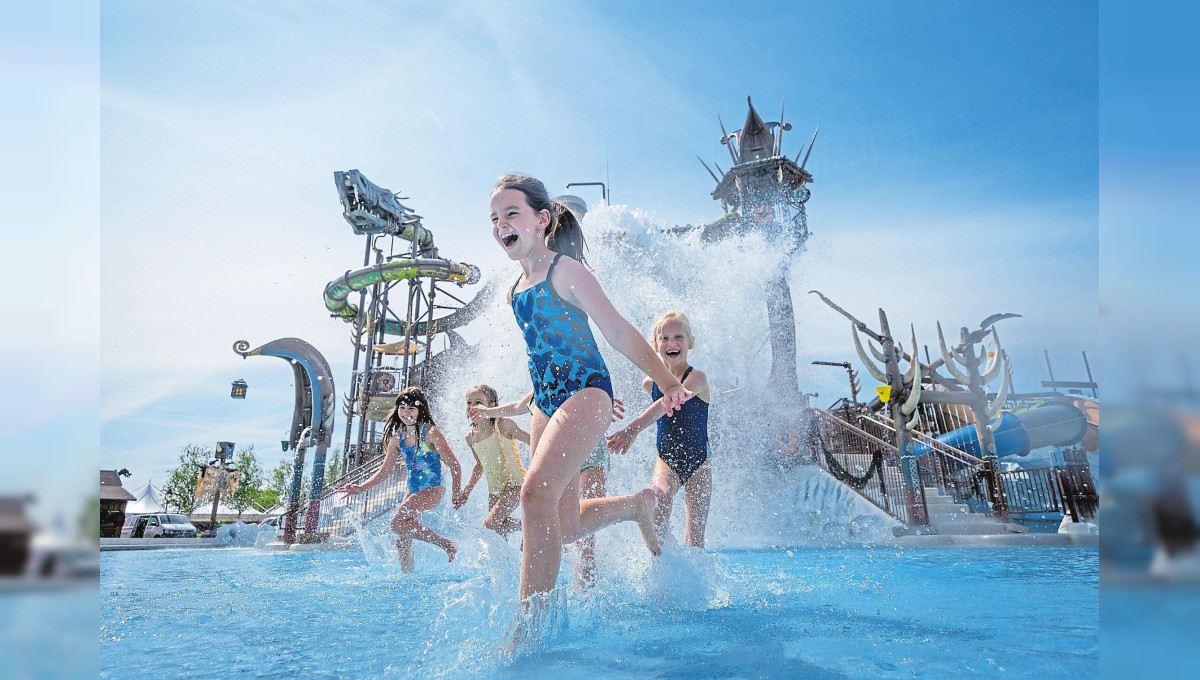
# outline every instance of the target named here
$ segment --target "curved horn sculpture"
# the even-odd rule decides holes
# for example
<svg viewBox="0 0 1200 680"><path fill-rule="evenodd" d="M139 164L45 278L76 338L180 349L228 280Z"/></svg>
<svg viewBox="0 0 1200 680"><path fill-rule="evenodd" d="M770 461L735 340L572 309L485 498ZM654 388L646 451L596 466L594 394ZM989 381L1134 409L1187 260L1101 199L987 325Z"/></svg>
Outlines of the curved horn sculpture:
<svg viewBox="0 0 1200 680"><path fill-rule="evenodd" d="M882 383L887 384L888 382L886 375L877 368L874 363L866 354L859 337L858 331L856 326L852 324L852 335L857 352L864 366L873 378Z"/></svg>
<svg viewBox="0 0 1200 680"><path fill-rule="evenodd" d="M940 350L943 362L947 369L952 375L955 378L965 385L970 383L969 377L956 366L950 352L947 348L940 322L937 322L937 331Z"/></svg>
<svg viewBox="0 0 1200 680"><path fill-rule="evenodd" d="M913 414L913 416L904 426L907 431L913 431L919 423L920 419L920 414L918 412Z"/></svg>
<svg viewBox="0 0 1200 680"><path fill-rule="evenodd" d="M909 392L909 396L901 406L901 410L902 414L907 415L913 414L917 407L920 401L922 388L920 379L918 378L913 382Z"/></svg>
<svg viewBox="0 0 1200 680"><path fill-rule="evenodd" d="M995 380L1000 374L1003 367L1003 363L1001 359L1002 353L998 345L995 354L991 362L988 366L981 374L981 384L988 384Z"/></svg>
<svg viewBox="0 0 1200 680"><path fill-rule="evenodd" d="M1009 369L1007 357L1006 356L1002 358L1005 368L1004 375L1004 379L993 402L988 406L987 413L989 420L999 413L1005 402L1011 389L1012 377Z"/></svg>
<svg viewBox="0 0 1200 680"><path fill-rule="evenodd" d="M921 376L920 363L915 353L916 344L915 335L915 329L910 323L911 341L911 347L914 348L914 353L910 356L904 354L902 350L900 352L901 356L908 356L910 362L910 366L904 377L904 382L907 384L919 385Z"/></svg>
<svg viewBox="0 0 1200 680"><path fill-rule="evenodd" d="M871 353L877 360L886 364L888 360L887 356L883 351L876 348L869 337L866 345L869 349Z"/></svg>

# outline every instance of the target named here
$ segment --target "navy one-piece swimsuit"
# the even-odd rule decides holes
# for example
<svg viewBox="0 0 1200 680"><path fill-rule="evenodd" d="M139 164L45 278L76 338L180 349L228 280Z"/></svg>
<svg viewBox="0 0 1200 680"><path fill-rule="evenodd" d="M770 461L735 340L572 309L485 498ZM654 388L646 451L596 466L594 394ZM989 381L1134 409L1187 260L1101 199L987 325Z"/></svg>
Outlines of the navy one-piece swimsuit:
<svg viewBox="0 0 1200 680"><path fill-rule="evenodd" d="M561 254L554 258L543 281L519 293L515 293L516 284L510 289L511 303L517 323L524 335L527 345L529 370L534 390L534 404L549 417L572 395L588 387L602 388L612 399L613 391L610 376L593 336L586 313L565 300L554 291L551 278Z"/></svg>
<svg viewBox="0 0 1200 680"><path fill-rule="evenodd" d="M660 458L679 475L681 483L685 484L707 459L709 449L707 420L708 422L709 404L696 395L681 405L674 415L660 417L657 422L657 446ZM659 400L664 394L655 382L652 388L652 399ZM681 384L694 368L689 366L680 380Z"/></svg>

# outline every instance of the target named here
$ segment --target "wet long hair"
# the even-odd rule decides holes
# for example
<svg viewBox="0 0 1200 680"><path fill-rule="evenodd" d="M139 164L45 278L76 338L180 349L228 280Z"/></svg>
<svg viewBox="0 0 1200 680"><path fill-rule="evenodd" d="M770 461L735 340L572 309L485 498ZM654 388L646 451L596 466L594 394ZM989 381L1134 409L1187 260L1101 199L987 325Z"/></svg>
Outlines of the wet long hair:
<svg viewBox="0 0 1200 680"><path fill-rule="evenodd" d="M418 431L418 447L421 443L422 425L437 426L432 417L427 397L419 387L412 386L402 390L396 398L395 407L406 406L416 407L418 412L416 424ZM386 421L383 436L384 441L402 431L403 425L394 409Z"/></svg>
<svg viewBox="0 0 1200 680"><path fill-rule="evenodd" d="M547 210L550 214L550 223L545 232L545 242L548 248L554 252L564 254L586 265L585 252L587 247L580 222L572 211L564 204L551 198L543 182L531 176L520 173L509 173L501 176L496 182L492 193L508 189L518 190L525 195L527 204L536 212Z"/></svg>

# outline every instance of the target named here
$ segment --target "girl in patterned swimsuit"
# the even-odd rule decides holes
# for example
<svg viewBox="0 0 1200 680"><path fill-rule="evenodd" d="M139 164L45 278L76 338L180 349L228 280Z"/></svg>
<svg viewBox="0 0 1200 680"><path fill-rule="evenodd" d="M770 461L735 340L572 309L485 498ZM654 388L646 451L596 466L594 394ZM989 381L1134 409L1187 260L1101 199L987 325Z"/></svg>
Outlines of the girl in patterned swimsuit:
<svg viewBox="0 0 1200 680"><path fill-rule="evenodd" d="M658 453L652 483L659 492L659 505L655 520L661 531L669 522L674 497L682 485L685 492L686 514L685 543L703 549L705 544L705 530L711 498L712 475L708 460L708 427L709 389L705 374L689 365L688 355L695 343L687 317L682 312L672 311L660 315L653 324L651 343L668 370L697 396L684 404L674 416L664 416L657 400L625 428L608 438L609 448L615 453L625 453L640 432L654 422L658 425L657 447ZM657 386L648 377L642 384L653 399L660 399L662 395Z"/></svg>
<svg viewBox="0 0 1200 680"><path fill-rule="evenodd" d="M531 464L521 491L523 546L519 592L521 600L555 589L564 542L573 542L604 527L622 521L635 521L652 555L661 553L654 527L655 497L651 488L629 496L579 500L579 469L608 427L612 405L612 385L588 323L593 319L609 343L665 388L662 407L669 415L692 395L665 367L635 328L618 313L584 263L583 233L577 220L564 205L551 199L542 182L526 175L509 174L498 179L490 199L493 236L511 259L519 261L524 272L510 290L512 307L527 344L535 406L531 428Z"/></svg>
<svg viewBox="0 0 1200 680"><path fill-rule="evenodd" d="M508 534L520 528L520 523L511 515L520 502L520 489L526 475L518 456L515 441L530 442L529 435L507 417L474 418L470 417L478 408L497 407L498 394L488 385L479 385L470 389L466 395L466 406L471 423L471 431L465 438L476 459L476 464L461 497L455 501L455 509L459 508L466 503L474 487L482 476L486 476L489 499L489 512L483 526L507 538Z"/></svg>
<svg viewBox="0 0 1200 680"><path fill-rule="evenodd" d="M392 474L398 454L402 454L408 471L407 492L390 523L391 530L397 535L396 545L403 572L413 572L412 539L432 543L445 551L450 562L456 558L457 545L420 522L420 515L436 507L444 497L441 469L442 460L451 469L453 498L460 497L460 465L442 434L433 421L427 398L419 388L409 386L396 397L396 408L390 415L385 425L383 436L385 456L380 469L362 484L348 483L337 491L352 496L383 482Z"/></svg>

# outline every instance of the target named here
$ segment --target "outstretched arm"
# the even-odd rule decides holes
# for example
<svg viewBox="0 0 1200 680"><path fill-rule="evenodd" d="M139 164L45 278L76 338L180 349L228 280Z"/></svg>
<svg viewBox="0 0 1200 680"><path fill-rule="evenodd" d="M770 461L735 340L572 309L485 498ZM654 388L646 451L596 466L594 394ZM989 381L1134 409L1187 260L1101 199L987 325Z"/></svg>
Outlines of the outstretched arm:
<svg viewBox="0 0 1200 680"><path fill-rule="evenodd" d="M484 407L484 406L472 407L469 411L468 416L472 421L484 418L496 418L520 416L528 413L528 405L532 400L534 395L533 391L529 391L522 399L502 405L493 407Z"/></svg>
<svg viewBox="0 0 1200 680"><path fill-rule="evenodd" d="M662 405L662 399L654 401L644 412L632 421L623 429L607 437L607 447L614 454L625 454L640 432L665 415Z"/></svg>
<svg viewBox="0 0 1200 680"><path fill-rule="evenodd" d="M693 395L670 372L643 337L614 307L592 274L578 262L565 257L555 271L557 281L551 283L561 296L572 302L593 319L608 342L628 358L664 390L662 403L664 413L669 415Z"/></svg>
<svg viewBox="0 0 1200 680"><path fill-rule="evenodd" d="M625 454L640 432L665 415L662 403L663 398L656 400L640 415L636 418L625 428L615 433L607 438L607 447L615 454ZM695 394L697 398L708 401L709 390L706 377L701 371L693 369L684 382L684 387Z"/></svg>
<svg viewBox="0 0 1200 680"><path fill-rule="evenodd" d="M384 443L385 455L379 470L369 478L360 484L348 483L337 489L338 492L348 495L356 495L379 484L393 473L398 451L398 440L394 434Z"/></svg>

